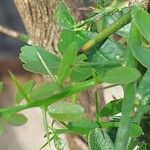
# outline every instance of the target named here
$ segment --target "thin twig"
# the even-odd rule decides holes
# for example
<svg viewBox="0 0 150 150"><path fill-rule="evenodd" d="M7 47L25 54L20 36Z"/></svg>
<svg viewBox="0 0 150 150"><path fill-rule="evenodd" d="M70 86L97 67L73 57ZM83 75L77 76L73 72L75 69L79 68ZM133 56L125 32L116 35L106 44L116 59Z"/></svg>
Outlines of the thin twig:
<svg viewBox="0 0 150 150"><path fill-rule="evenodd" d="M16 39L24 43L31 45L32 43L31 39L30 41L28 36L29 35L27 35L23 33L18 32L14 30L8 28L1 25L0 26L0 33L2 33Z"/></svg>

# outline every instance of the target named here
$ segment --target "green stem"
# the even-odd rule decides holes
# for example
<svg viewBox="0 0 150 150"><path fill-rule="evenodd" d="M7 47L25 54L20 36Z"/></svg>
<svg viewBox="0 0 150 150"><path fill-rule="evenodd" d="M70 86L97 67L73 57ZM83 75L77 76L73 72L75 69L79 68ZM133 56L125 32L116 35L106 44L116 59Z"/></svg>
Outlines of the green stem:
<svg viewBox="0 0 150 150"><path fill-rule="evenodd" d="M129 135L131 130L132 120L132 112L134 107L135 95L136 84L135 83L131 83L127 85L124 88L124 100L122 106L122 114L121 121L120 121L118 130L116 138L115 146L115 150L126 150L127 148L127 144L129 139Z"/></svg>
<svg viewBox="0 0 150 150"><path fill-rule="evenodd" d="M86 52L94 46L100 42L101 42L107 38L109 36L114 33L127 24L131 21L130 12L130 11L128 12L121 17L115 22L101 32L93 39L89 41L80 49L80 53L84 53Z"/></svg>
<svg viewBox="0 0 150 150"><path fill-rule="evenodd" d="M88 89L89 88L90 88L99 84L103 82L99 81L96 81L93 79L80 83L78 83L68 87L64 88L61 92L50 97L44 100L34 100L31 102L24 105L16 106L13 107L0 109L0 114L2 115L8 113L6 114L16 113L23 110L34 107L43 107L41 106L45 107L57 101L65 98L70 96L74 94Z"/></svg>
<svg viewBox="0 0 150 150"><path fill-rule="evenodd" d="M99 105L99 101L97 89L94 94L95 101L96 105L95 103L96 109L95 107L96 111L96 121L98 124L99 120L99 108L100 110Z"/></svg>
<svg viewBox="0 0 150 150"><path fill-rule="evenodd" d="M43 124L45 129L47 140L47 141L50 147L50 141L49 130L47 116L46 111L47 113L46 109L47 111L47 107L43 107L42 110L43 120Z"/></svg>

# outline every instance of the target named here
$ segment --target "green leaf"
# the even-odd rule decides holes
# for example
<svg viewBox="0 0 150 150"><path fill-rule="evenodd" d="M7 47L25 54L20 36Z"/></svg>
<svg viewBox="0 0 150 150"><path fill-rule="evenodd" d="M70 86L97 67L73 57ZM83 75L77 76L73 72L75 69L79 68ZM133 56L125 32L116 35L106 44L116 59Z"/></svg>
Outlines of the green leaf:
<svg viewBox="0 0 150 150"><path fill-rule="evenodd" d="M137 95L143 102L150 97L150 69L148 69L142 78L142 79L138 87L137 91Z"/></svg>
<svg viewBox="0 0 150 150"><path fill-rule="evenodd" d="M9 122L8 123L14 126L20 126L26 123L27 121L27 119L24 115L20 114L10 114L12 115L8 115L5 119Z"/></svg>
<svg viewBox="0 0 150 150"><path fill-rule="evenodd" d="M136 138L143 134L143 131L140 125L133 123L132 122L131 130L130 137L135 138Z"/></svg>
<svg viewBox="0 0 150 150"><path fill-rule="evenodd" d="M80 54L82 55L77 56L75 60L75 62L72 69L72 73L70 74L70 78L72 82L84 81L86 79L91 76L92 76L92 69L90 65L86 62L84 61L87 60L87 56L84 54Z"/></svg>
<svg viewBox="0 0 150 150"><path fill-rule="evenodd" d="M117 114L121 112L122 103L123 99L119 99L111 101L108 103L100 110L99 115L101 117L108 116L112 116Z"/></svg>
<svg viewBox="0 0 150 150"><path fill-rule="evenodd" d="M0 81L0 94L1 94L3 90L3 86L4 86L2 81L1 83Z"/></svg>
<svg viewBox="0 0 150 150"><path fill-rule="evenodd" d="M59 150L63 150L64 149L66 144L65 141L64 141L60 138L59 137L55 137L54 140L54 144L56 149Z"/></svg>
<svg viewBox="0 0 150 150"><path fill-rule="evenodd" d="M139 135L143 134L142 127L141 129L140 125L133 123L132 122L131 129L129 135L131 138L135 138L141 136ZM100 122L99 121L101 128L105 129L104 128L106 129L117 128L119 127L119 122L111 121L109 122Z"/></svg>
<svg viewBox="0 0 150 150"><path fill-rule="evenodd" d="M132 8L131 14L133 22L136 26L144 38L150 43L150 24L149 26L150 22L150 14L142 8L138 6L136 8L135 6L133 10Z"/></svg>
<svg viewBox="0 0 150 150"><path fill-rule="evenodd" d="M63 57L61 61L60 60L60 64L58 72L58 78L61 83L69 76L72 71L72 66L74 63L75 59L77 55L77 45L75 42L71 44L67 49L63 55Z"/></svg>
<svg viewBox="0 0 150 150"><path fill-rule="evenodd" d="M28 96L24 90L24 89L19 82L15 76L10 72L10 73L12 80L16 86L18 90L22 96L24 98L26 98L24 99L28 102L30 102L30 100Z"/></svg>
<svg viewBox="0 0 150 150"><path fill-rule="evenodd" d="M100 126L96 123L88 119L80 119L82 120L73 121L69 122L67 128L72 132L76 134L84 135L88 135L90 131Z"/></svg>
<svg viewBox="0 0 150 150"><path fill-rule="evenodd" d="M57 102L49 106L49 113L52 118L62 121L68 121L81 119L84 115L84 108L79 105L67 102Z"/></svg>
<svg viewBox="0 0 150 150"><path fill-rule="evenodd" d="M61 53L63 54L66 50L67 46L68 48L70 44L74 42L78 43L77 44L77 50L78 50L88 41L93 38L97 35L97 33L88 31L77 31L63 30L60 35L60 39L58 44L58 48Z"/></svg>
<svg viewBox="0 0 150 150"><path fill-rule="evenodd" d="M22 89L23 89L26 95L28 95L32 90L35 85L35 81L33 80L30 81L26 83L27 84L22 85ZM22 100L24 99L24 95L21 94L23 93L19 91L21 90L17 90L16 97L16 102L18 105L21 101Z"/></svg>
<svg viewBox="0 0 150 150"><path fill-rule="evenodd" d="M25 70L30 71L34 73L38 73L44 75L49 75L49 74L43 65L43 64L39 58L38 54L40 54L40 55L44 61L50 71L53 75L56 75L56 71L57 72L60 60L59 58L51 53L50 53L47 51L35 46L25 46L21 48L21 52L19 57L22 62L24 63L23 66Z"/></svg>
<svg viewBox="0 0 150 150"><path fill-rule="evenodd" d="M106 40L106 41L102 46L93 56L91 60L91 63L94 63L98 65L93 66L98 74L102 74L111 68L117 66L121 65L120 62L121 60L122 62L124 54L125 50L124 52L125 49L124 46L121 45L121 44L111 40Z"/></svg>
<svg viewBox="0 0 150 150"><path fill-rule="evenodd" d="M35 100L40 100L44 99L43 100L48 98L53 95L58 94L60 91L61 90L59 85L57 83L51 82L53 83L48 82L46 83L45 83L41 85L35 87L30 94L30 99Z"/></svg>
<svg viewBox="0 0 150 150"><path fill-rule="evenodd" d="M118 68L114 68L106 72L103 78L103 82L104 81L108 83L123 84L128 84L132 82L137 80L141 75L139 71L138 72L135 68L125 67L116 67Z"/></svg>
<svg viewBox="0 0 150 150"><path fill-rule="evenodd" d="M55 17L56 21L60 26L61 27L66 29L70 29L74 27L73 26L75 25L75 22L73 16L71 15L71 11L69 9L66 5L64 1L62 0L61 0L57 6L55 10Z"/></svg>
<svg viewBox="0 0 150 150"><path fill-rule="evenodd" d="M99 128L95 128L97 129L92 130L89 135L88 140L89 145L90 149L91 150L113 150L114 148L114 146L110 138L107 133Z"/></svg>
<svg viewBox="0 0 150 150"><path fill-rule="evenodd" d="M139 31L134 23L132 23L130 34L129 39L129 46L132 51L133 54L136 59L145 67L150 69L150 49L146 47L142 46L142 37Z"/></svg>

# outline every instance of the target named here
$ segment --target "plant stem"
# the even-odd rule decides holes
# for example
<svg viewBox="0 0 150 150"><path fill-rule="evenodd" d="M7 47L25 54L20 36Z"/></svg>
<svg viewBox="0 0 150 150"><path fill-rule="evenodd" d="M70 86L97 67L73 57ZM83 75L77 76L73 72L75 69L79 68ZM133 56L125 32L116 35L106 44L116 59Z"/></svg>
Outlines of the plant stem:
<svg viewBox="0 0 150 150"><path fill-rule="evenodd" d="M23 110L34 107L43 107L41 106L45 107L48 106L53 103L57 101L65 98L70 96L74 94L82 91L87 90L87 89L102 83L101 81L96 81L93 79L79 83L73 85L65 88L61 91L60 92L60 93L54 95L44 100L31 100L33 101L24 105L16 106L13 107L0 109L0 116L7 113L7 114L16 113Z"/></svg>
<svg viewBox="0 0 150 150"><path fill-rule="evenodd" d="M131 21L130 11L128 12L121 17L115 22L101 32L93 39L89 41L80 49L79 53L84 53L91 49L91 48L100 42L101 42L107 38L109 36L114 33L127 24Z"/></svg>
<svg viewBox="0 0 150 150"><path fill-rule="evenodd" d="M43 124L45 129L48 145L49 143L49 148L50 146L50 141L49 130L47 116L46 111L47 113L46 109L47 111L47 107L43 107L42 110L43 120Z"/></svg>
<svg viewBox="0 0 150 150"><path fill-rule="evenodd" d="M127 144L129 139L130 129L131 131L132 119L132 112L134 107L135 95L136 83L131 83L127 85L124 88L124 100L122 106L122 115L120 123L119 121L119 126L116 138L115 146L115 150L126 150L127 148Z"/></svg>
<svg viewBox="0 0 150 150"><path fill-rule="evenodd" d="M96 121L98 124L99 120L99 108L100 110L99 105L99 101L97 89L94 94L95 102L96 109L95 107L96 111Z"/></svg>
<svg viewBox="0 0 150 150"><path fill-rule="evenodd" d="M26 34L22 33L20 33L11 29L5 27L1 25L0 26L0 33L2 33L14 38L26 44L30 44L31 42L29 39L29 38Z"/></svg>

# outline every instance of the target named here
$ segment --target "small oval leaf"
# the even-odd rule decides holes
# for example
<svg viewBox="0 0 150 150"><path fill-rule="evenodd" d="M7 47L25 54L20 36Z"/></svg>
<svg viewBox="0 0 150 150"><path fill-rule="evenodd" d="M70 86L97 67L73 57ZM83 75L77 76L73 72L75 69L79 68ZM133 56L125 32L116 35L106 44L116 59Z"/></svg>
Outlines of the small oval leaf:
<svg viewBox="0 0 150 150"><path fill-rule="evenodd" d="M57 102L49 106L49 113L52 118L62 121L68 121L81 119L84 115L84 108L79 105L73 103L65 102Z"/></svg>
<svg viewBox="0 0 150 150"><path fill-rule="evenodd" d="M26 123L27 122L27 118L22 114L15 114L11 115L8 115L6 118L6 119L8 122L10 124L14 126L20 126Z"/></svg>

